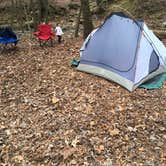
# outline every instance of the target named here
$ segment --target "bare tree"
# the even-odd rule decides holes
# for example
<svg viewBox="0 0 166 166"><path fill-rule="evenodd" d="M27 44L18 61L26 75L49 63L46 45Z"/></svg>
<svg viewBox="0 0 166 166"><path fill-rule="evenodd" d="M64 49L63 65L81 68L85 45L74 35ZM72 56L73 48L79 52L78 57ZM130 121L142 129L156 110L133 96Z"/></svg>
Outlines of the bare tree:
<svg viewBox="0 0 166 166"><path fill-rule="evenodd" d="M84 40L86 38L93 29L93 26L91 13L89 4L89 0L81 0L81 4L82 8L83 19L84 33Z"/></svg>
<svg viewBox="0 0 166 166"><path fill-rule="evenodd" d="M40 10L40 21L43 22L47 22L48 20L48 0L39 0Z"/></svg>
<svg viewBox="0 0 166 166"><path fill-rule="evenodd" d="M80 7L77 19L75 31L75 37L79 37L78 36L79 29L81 16L82 10L82 6L80 6Z"/></svg>
<svg viewBox="0 0 166 166"><path fill-rule="evenodd" d="M96 2L98 10L97 9L98 13L102 13L104 10L103 6L102 3L103 5L103 0L96 0Z"/></svg>

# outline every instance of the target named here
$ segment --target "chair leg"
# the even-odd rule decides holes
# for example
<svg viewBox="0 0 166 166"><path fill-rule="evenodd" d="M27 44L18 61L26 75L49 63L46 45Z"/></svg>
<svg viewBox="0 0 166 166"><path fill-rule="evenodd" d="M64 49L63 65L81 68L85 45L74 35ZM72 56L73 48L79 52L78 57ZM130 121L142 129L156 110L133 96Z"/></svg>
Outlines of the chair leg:
<svg viewBox="0 0 166 166"><path fill-rule="evenodd" d="M39 38L39 43L42 48L42 43L40 39Z"/></svg>
<svg viewBox="0 0 166 166"><path fill-rule="evenodd" d="M3 51L3 47L1 45L0 47L0 53L4 52Z"/></svg>
<svg viewBox="0 0 166 166"><path fill-rule="evenodd" d="M53 47L53 39L52 38L50 39L51 47Z"/></svg>
<svg viewBox="0 0 166 166"><path fill-rule="evenodd" d="M14 42L12 45L12 49L15 50L16 50L17 46L17 42Z"/></svg>
<svg viewBox="0 0 166 166"><path fill-rule="evenodd" d="M52 48L53 44L53 39L44 40L40 40L39 38L39 43L42 48L44 45L51 46Z"/></svg>
<svg viewBox="0 0 166 166"><path fill-rule="evenodd" d="M3 53L6 49L6 44L4 44L1 46L0 53Z"/></svg>
<svg viewBox="0 0 166 166"><path fill-rule="evenodd" d="M47 43L47 40L45 40L44 43L45 47Z"/></svg>
<svg viewBox="0 0 166 166"><path fill-rule="evenodd" d="M7 46L7 44L4 44L3 49L2 47L2 52L4 52L6 50Z"/></svg>

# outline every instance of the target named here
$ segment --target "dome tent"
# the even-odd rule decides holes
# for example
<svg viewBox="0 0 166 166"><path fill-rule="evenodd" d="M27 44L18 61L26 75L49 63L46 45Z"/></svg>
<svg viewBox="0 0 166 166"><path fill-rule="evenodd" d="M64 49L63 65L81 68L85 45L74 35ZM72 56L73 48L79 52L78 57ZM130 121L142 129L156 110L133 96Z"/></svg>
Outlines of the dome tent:
<svg viewBox="0 0 166 166"><path fill-rule="evenodd" d="M78 70L83 71L97 75L113 81L128 89L129 91L133 91L135 89L141 84L146 81L154 77L159 74L166 72L166 49L162 42L156 37L152 31L148 29L147 25L142 21L137 21L133 19L122 13L112 13L106 20L99 28L94 30L87 38L84 43L80 51L80 62L77 68Z"/></svg>

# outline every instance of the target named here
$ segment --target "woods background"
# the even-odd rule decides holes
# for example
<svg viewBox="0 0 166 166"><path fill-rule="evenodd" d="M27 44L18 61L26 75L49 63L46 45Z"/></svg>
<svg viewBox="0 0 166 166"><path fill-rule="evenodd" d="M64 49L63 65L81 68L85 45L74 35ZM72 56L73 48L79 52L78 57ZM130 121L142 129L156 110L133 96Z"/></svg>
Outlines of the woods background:
<svg viewBox="0 0 166 166"><path fill-rule="evenodd" d="M75 36L77 36L79 26L78 25L80 22L82 26L83 20L86 16L86 22L84 25L86 28L85 37L93 27L93 26L90 20L92 19L95 27L100 23L103 18L113 11L124 11L129 13L136 18L140 18L145 20L149 25L153 29L164 30L166 24L165 19L166 21L166 9L165 11L166 1L164 0L145 0L147 1L141 0L88 0L90 1L84 0L26 0L1 0L0 5L0 25L9 24L17 30L26 31L30 31L36 28L37 24L44 22L49 22L55 25L55 23L60 22L63 24L63 28L76 33ZM81 3L82 5L82 11L81 8Z"/></svg>

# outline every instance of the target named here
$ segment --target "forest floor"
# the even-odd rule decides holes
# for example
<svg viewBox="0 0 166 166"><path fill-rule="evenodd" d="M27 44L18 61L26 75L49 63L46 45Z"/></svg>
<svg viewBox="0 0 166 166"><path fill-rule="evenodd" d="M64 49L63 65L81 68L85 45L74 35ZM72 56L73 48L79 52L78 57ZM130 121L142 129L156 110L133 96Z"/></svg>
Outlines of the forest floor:
<svg viewBox="0 0 166 166"><path fill-rule="evenodd" d="M60 165L105 165L114 166L127 165L131 166L136 165L145 165L164 166L166 163L166 128L166 81L162 89L153 90L137 89L131 93L117 84L96 76L78 71L70 65L71 59L79 57L79 49L82 43L82 39L66 39L62 46L54 43L54 47L47 47L41 48L35 39L22 36L21 40L16 51L6 52L0 56L0 166L19 165L51 166Z"/></svg>

